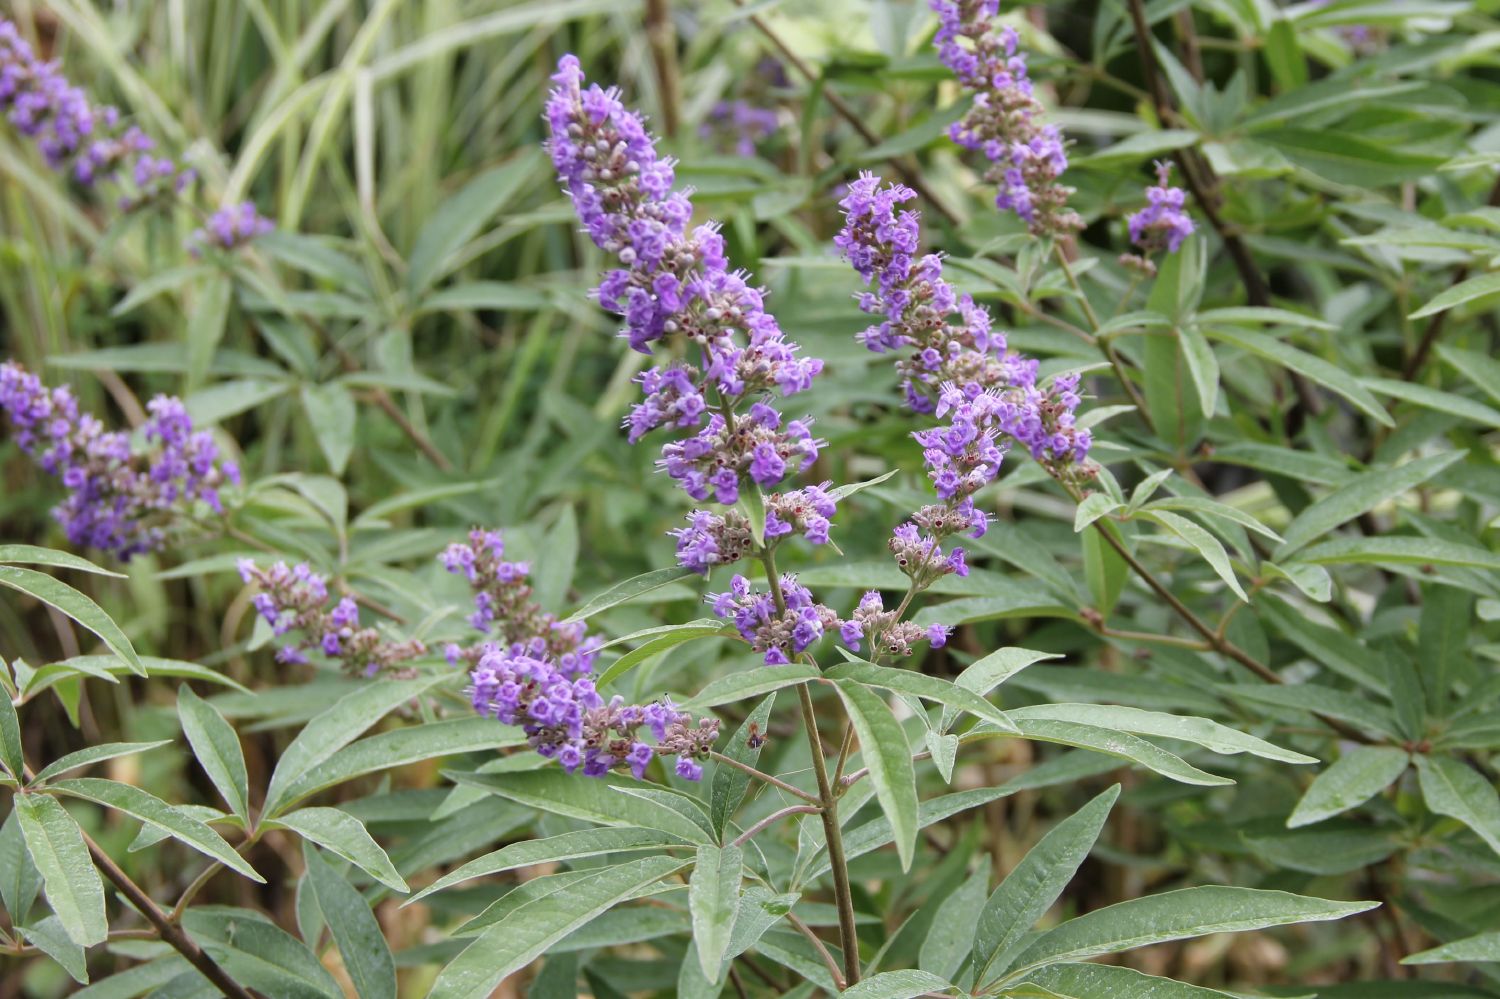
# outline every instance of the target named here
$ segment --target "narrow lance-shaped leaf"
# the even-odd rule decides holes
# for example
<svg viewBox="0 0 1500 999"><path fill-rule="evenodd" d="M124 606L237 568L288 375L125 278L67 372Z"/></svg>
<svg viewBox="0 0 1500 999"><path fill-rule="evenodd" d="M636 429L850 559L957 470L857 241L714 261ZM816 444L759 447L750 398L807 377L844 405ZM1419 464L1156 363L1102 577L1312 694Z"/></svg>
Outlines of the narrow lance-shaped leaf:
<svg viewBox="0 0 1500 999"><path fill-rule="evenodd" d="M28 852L41 875L47 900L71 939L80 946L87 947L103 942L107 935L103 886L78 825L56 800L46 793L17 794L13 799L15 812Z"/></svg>
<svg viewBox="0 0 1500 999"><path fill-rule="evenodd" d="M384 851L369 834L364 824L352 815L340 809L327 807L309 807L288 813L274 820L275 824L291 829L312 842L356 865L372 877L397 891L406 893L409 889Z"/></svg>
<svg viewBox="0 0 1500 999"><path fill-rule="evenodd" d="M25 593L57 609L96 635L138 675L146 676L146 670L126 635L112 619L89 597L59 580L40 572L16 566L0 565L0 585Z"/></svg>
<svg viewBox="0 0 1500 999"><path fill-rule="evenodd" d="M170 744L170 739L146 743L107 743L90 747L70 753L56 760L37 773L33 779L33 783L41 783L61 774L76 769L123 756L146 751Z"/></svg>
<svg viewBox="0 0 1500 999"><path fill-rule="evenodd" d="M17 782L24 781L24 761L20 725L15 706L9 694L0 689L0 719L0 764Z"/></svg>
<svg viewBox="0 0 1500 999"><path fill-rule="evenodd" d="M564 624L584 620L604 610L676 581L695 575L691 570L674 567L650 571L624 581L595 596L564 620Z"/></svg>
<svg viewBox="0 0 1500 999"><path fill-rule="evenodd" d="M689 882L689 904L692 920L694 942L703 973L712 981L717 980L722 962L729 946L737 912L743 861L742 849L733 845L721 847L707 844L699 847L694 869Z"/></svg>
<svg viewBox="0 0 1500 999"><path fill-rule="evenodd" d="M890 823L903 870L909 870L914 856L918 821L918 801L910 747L904 731L884 701L867 688L854 681L845 679L832 681L844 703L881 806Z"/></svg>
<svg viewBox="0 0 1500 999"><path fill-rule="evenodd" d="M1297 828L1318 822L1356 807L1386 788L1405 771L1409 763L1409 755L1402 749L1386 746L1360 746L1351 750L1315 778L1287 820L1288 828Z"/></svg>
<svg viewBox="0 0 1500 999"><path fill-rule="evenodd" d="M1369 511L1381 503L1417 487L1464 457L1465 451L1452 451L1417 459L1394 468L1373 469L1353 479L1301 511L1283 533L1283 542L1274 554L1277 559L1284 559L1309 543L1322 537L1340 525Z"/></svg>
<svg viewBox="0 0 1500 999"><path fill-rule="evenodd" d="M248 774L238 736L233 728L214 707L202 699L185 684L179 687L177 703L180 722L197 760L234 814L248 822Z"/></svg>
<svg viewBox="0 0 1500 999"><path fill-rule="evenodd" d="M380 926L365 899L308 844L304 842L303 853L308 879L323 917L329 927L359 999L396 999L397 984L395 963Z"/></svg>
<svg viewBox="0 0 1500 999"><path fill-rule="evenodd" d="M750 775L740 768L721 763L716 766L710 790L710 822L715 831L722 837L730 819L741 804L749 788ZM762 700L724 744L721 751L726 757L751 767L756 766L759 760L770 715L776 696L774 692Z"/></svg>
<svg viewBox="0 0 1500 999"><path fill-rule="evenodd" d="M56 791L85 799L132 816L165 831L171 836L252 880L264 883L264 879L214 830L155 796L133 785L97 778L75 778L55 782L50 786Z"/></svg>
<svg viewBox="0 0 1500 999"><path fill-rule="evenodd" d="M1495 852L1500 853L1500 798L1493 784L1463 762L1448 756L1420 755L1415 758L1423 796L1428 806L1434 813L1456 819L1471 829Z"/></svg>
<svg viewBox="0 0 1500 999"><path fill-rule="evenodd" d="M1120 792L1120 786L1115 784L1049 831L1010 872L990 897L979 917L973 949L977 983L986 984L993 975L1006 970L1020 943L1061 894L1091 850Z"/></svg>

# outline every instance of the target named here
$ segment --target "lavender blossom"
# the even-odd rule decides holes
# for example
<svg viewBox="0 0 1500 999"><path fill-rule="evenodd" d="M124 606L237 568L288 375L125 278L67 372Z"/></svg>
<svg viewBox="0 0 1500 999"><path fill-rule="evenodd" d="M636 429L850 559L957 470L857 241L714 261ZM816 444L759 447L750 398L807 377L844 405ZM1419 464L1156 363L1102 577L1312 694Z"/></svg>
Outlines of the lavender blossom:
<svg viewBox="0 0 1500 999"><path fill-rule="evenodd" d="M926 639L934 649L945 645L951 629L942 625L933 625L926 628L909 621L901 621L897 610L886 610L880 592L872 590L864 594L850 618L840 624L840 636L845 645L853 651L860 652L865 641L870 642L869 655L874 659L886 654L904 657L912 655L914 644Z"/></svg>
<svg viewBox="0 0 1500 999"><path fill-rule="evenodd" d="M69 82L57 64L41 61L12 20L0 17L0 109L17 131L33 140L49 168L69 174L76 182L88 188L101 179L117 182L129 177L135 195L121 200L127 208L156 197L184 190L196 177L192 170L181 168L170 158L153 156L154 142L138 128L124 125L116 108L93 104L85 91Z"/></svg>
<svg viewBox="0 0 1500 999"><path fill-rule="evenodd" d="M668 699L642 706L625 704L619 696L606 703L588 677L568 676L546 659L508 652L491 645L472 672L471 698L476 712L522 728L536 753L559 762L569 774L582 770L584 776L601 777L615 769L628 768L637 779L643 778L647 767L656 754L677 756L676 774L696 781L703 775L699 759L706 758L717 736L718 719L704 718L695 726L687 713L678 711ZM643 740L640 729L649 729L656 742L655 747Z"/></svg>
<svg viewBox="0 0 1500 999"><path fill-rule="evenodd" d="M288 666L309 663L309 650L319 651L351 673L371 677L424 654L426 648L419 640L386 641L376 629L359 626L359 610L351 596L340 597L331 607L326 578L312 571L305 562L292 567L281 561L264 570L249 559L241 559L237 565L243 581L260 589L252 603L278 637L299 630L301 637L277 650L277 661Z"/></svg>
<svg viewBox="0 0 1500 999"><path fill-rule="evenodd" d="M179 399L158 395L148 403L149 417L142 430L148 448L134 453L127 433L107 430L98 418L80 411L75 397L66 386L48 390L39 379L14 362L0 364L0 406L19 446L46 471L61 478L70 495L52 510L71 543L109 550L122 560L160 546L170 517L199 501L222 513L220 490L225 484L240 484L240 472L233 461L221 461L218 447L209 431L196 431Z"/></svg>
<svg viewBox="0 0 1500 999"><path fill-rule="evenodd" d="M1146 188L1148 207L1129 216L1127 222L1130 239L1141 251L1140 255L1121 259L1148 272L1154 272L1155 267L1150 259L1153 254L1177 252L1187 237L1195 231L1194 223L1185 210L1186 195L1183 190L1170 186L1171 164L1164 161L1157 161L1156 166L1158 185Z"/></svg>
<svg viewBox="0 0 1500 999"><path fill-rule="evenodd" d="M698 432L664 445L660 466L694 499L734 505L747 478L767 489L809 468L825 442L811 435L809 420L785 420L768 400L807 391L823 362L802 356L764 307L764 292L750 285L746 273L730 270L717 223L688 228L693 206L686 192L673 191L674 163L657 155L654 140L638 114L625 108L617 90L585 85L578 60L570 55L561 59L546 112L551 134L547 149L584 227L596 244L617 258L620 265L605 274L596 292L600 305L625 319L624 335L633 349L649 354L658 340L697 351L697 363L678 362L651 369L638 378L647 396L624 421L632 443L661 426ZM687 546L684 565L707 566L707 543L702 536Z"/></svg>
<svg viewBox="0 0 1500 999"><path fill-rule="evenodd" d="M532 600L528 563L505 561L502 532L475 529L470 533L468 544L451 544L440 557L448 572L465 576L475 591L475 611L468 619L475 629L487 635L497 633L510 655L551 660L562 674L571 679L591 673L602 642L597 636L588 636L583 622L563 623ZM450 662L467 661L472 665L486 652L487 644L465 649L455 644L446 649Z"/></svg>
<svg viewBox="0 0 1500 999"><path fill-rule="evenodd" d="M935 39L941 59L974 95L973 105L961 120L949 127L952 140L967 149L981 152L991 163L984 178L998 185L996 207L1015 212L1033 235L1060 235L1083 227L1082 219L1066 206L1072 189L1058 183L1068 164L1064 141L1058 126L1045 122L1045 110L1035 95L1015 30L1005 26L997 31L992 22L998 16L999 0L930 0L941 24Z"/></svg>
<svg viewBox="0 0 1500 999"><path fill-rule="evenodd" d="M831 609L815 601L806 587L797 582L795 575L787 574L780 578L780 589L785 610L779 610L772 594L753 591L746 576L734 575L729 591L707 597L716 616L731 620L741 636L757 653L763 653L765 665L783 665L821 639L826 632L840 629L843 623Z"/></svg>
<svg viewBox="0 0 1500 999"><path fill-rule="evenodd" d="M736 509L720 514L705 510L694 510L686 517L690 526L669 532L677 541L678 564L706 576L713 566L730 564L751 555L755 547L749 518ZM830 482L767 497L763 535L768 544L776 544L789 537L801 536L813 544L827 544L836 502L828 490Z"/></svg>
<svg viewBox="0 0 1500 999"><path fill-rule="evenodd" d="M749 157L756 155L758 144L776 134L779 125L776 109L760 107L742 99L720 101L714 105L699 130L700 137L711 140L725 147L731 146L738 156Z"/></svg>
<svg viewBox="0 0 1500 999"><path fill-rule="evenodd" d="M259 214L254 204L249 201L225 205L211 215L205 227L194 230L189 239L190 253L200 257L205 247L212 247L226 252L235 250L256 238L274 230L274 224Z"/></svg>

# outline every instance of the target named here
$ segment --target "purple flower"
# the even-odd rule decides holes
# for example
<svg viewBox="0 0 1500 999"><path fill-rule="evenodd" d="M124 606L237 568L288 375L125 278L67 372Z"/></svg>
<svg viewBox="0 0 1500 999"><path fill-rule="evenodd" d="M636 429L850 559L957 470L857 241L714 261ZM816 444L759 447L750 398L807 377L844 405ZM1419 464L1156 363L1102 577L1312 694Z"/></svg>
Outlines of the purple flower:
<svg viewBox="0 0 1500 999"><path fill-rule="evenodd" d="M699 130L700 137L712 140L721 148L732 145L734 152L741 157L756 156L758 144L775 135L779 127L778 115L774 108L759 107L743 99L720 101L713 106Z"/></svg>
<svg viewBox="0 0 1500 999"><path fill-rule="evenodd" d="M926 629L912 622L899 620L895 610L885 610L880 592L871 590L863 595L850 619L840 626L840 637L851 651L860 651L860 641L867 637L871 642L870 653L872 658L887 654L906 657L912 654L912 645L926 638L935 647L941 647L946 641L948 630L942 626L931 626Z"/></svg>
<svg viewBox="0 0 1500 999"><path fill-rule="evenodd" d="M225 484L239 485L240 473L234 462L222 460L213 436L208 431L195 431L181 400L160 395L150 401L143 434L148 446L143 452L132 451L127 433L106 430L97 417L81 412L70 388L47 389L39 379L12 361L0 365L0 406L19 447L49 473L59 477L70 495L52 510L71 543L109 550L122 560L160 546L170 517L199 500L222 513L220 490Z"/></svg>
<svg viewBox="0 0 1500 999"><path fill-rule="evenodd" d="M620 263L605 274L596 292L600 305L624 319L623 335L634 349L650 354L653 343L672 337L697 354L696 363L673 363L639 375L645 396L624 421L632 443L658 427L701 428L691 436L665 444L660 465L692 498L734 505L745 477L767 487L810 465L821 445L807 430L807 422L754 416L758 409L776 413L761 397L805 392L822 369L822 361L802 356L764 307L764 293L743 272L731 270L716 222L689 228L693 204L686 193L674 190L674 163L657 155L655 141L639 114L624 107L617 89L586 86L578 60L569 54L560 61L545 113L550 128L549 153L583 226L596 243ZM710 553L696 542L689 558L705 566Z"/></svg>
<svg viewBox="0 0 1500 999"><path fill-rule="evenodd" d="M194 256L200 256L206 247L212 247L226 252L236 250L258 237L274 230L274 223L260 215L254 204L249 201L225 205L213 213L204 227L195 230L189 237L188 245Z"/></svg>
<svg viewBox="0 0 1500 999"><path fill-rule="evenodd" d="M970 110L948 130L953 141L967 149L980 152L990 163L985 179L997 185L996 207L1015 212L1034 235L1059 235L1082 227L1083 222L1066 204L1072 190L1058 182L1068 165L1064 141L1058 127L1045 121L1045 110L1035 95L1016 33L1009 26L996 30L992 22L998 16L999 0L930 0L941 24L935 38L940 58L975 96Z"/></svg>
<svg viewBox="0 0 1500 999"><path fill-rule="evenodd" d="M1194 224L1185 209L1185 192L1170 185L1171 164L1160 160L1156 165L1158 185L1146 188L1148 207L1129 216L1127 222L1130 239L1147 257L1159 252L1173 253L1178 251L1186 238L1194 232Z"/></svg>
<svg viewBox="0 0 1500 999"><path fill-rule="evenodd" d="M386 640L376 628L359 627L358 608L352 597L342 596L330 611L327 607L329 596L326 578L312 571L305 562L290 567L281 560L264 569L249 559L241 559L237 567L243 581L260 589L253 599L254 606L279 637L297 629L302 637L278 650L277 661L287 665L308 663L307 649L316 649L354 675L371 676L396 669L399 664L425 654L426 648L420 640Z"/></svg>
<svg viewBox="0 0 1500 999"><path fill-rule="evenodd" d="M780 587L785 610L779 610L771 594L754 592L745 576L733 576L729 592L707 596L716 615L731 620L742 638L761 654L766 665L783 665L815 643L830 629L842 629L842 623L831 609L814 601L810 591L799 583L793 574L781 576Z"/></svg>

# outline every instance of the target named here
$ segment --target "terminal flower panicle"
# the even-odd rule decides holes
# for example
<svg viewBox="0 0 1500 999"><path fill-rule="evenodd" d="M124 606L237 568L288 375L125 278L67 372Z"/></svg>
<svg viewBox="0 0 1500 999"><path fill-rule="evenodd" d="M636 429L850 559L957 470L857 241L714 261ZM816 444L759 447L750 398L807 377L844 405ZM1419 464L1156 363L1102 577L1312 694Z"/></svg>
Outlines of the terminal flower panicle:
<svg viewBox="0 0 1500 999"><path fill-rule="evenodd" d="M1016 31L1008 27L994 27L1000 0L930 0L940 25L935 38L940 58L974 96L972 107L949 129L950 138L964 148L980 152L991 164L984 177L998 186L996 207L1014 212L1034 235L1061 235L1082 228L1083 220L1066 205L1072 190L1058 181L1068 166L1065 143L1058 127L1045 121L1046 111L1035 95Z"/></svg>
<svg viewBox="0 0 1500 999"><path fill-rule="evenodd" d="M309 652L315 650L353 674L369 677L388 671L398 672L398 665L425 654L425 645L417 639L388 641L374 628L360 626L358 606L352 597L345 595L332 602L325 579L303 562L291 567L281 560L264 569L249 559L241 559L237 565L243 581L259 588L252 603L278 637L297 630L301 637L277 650L277 661L291 666L310 662Z"/></svg>
<svg viewBox="0 0 1500 999"><path fill-rule="evenodd" d="M65 386L47 389L37 377L12 361L0 365L0 406L19 446L47 472L61 478L69 496L52 510L71 543L108 550L123 560L160 546L171 514L201 500L216 512L223 512L220 491L225 484L239 485L241 475L235 462L223 460L210 431L196 431L180 399L159 395L148 403L148 417L142 429L147 448L135 452L126 432L106 430L100 419L80 411L75 395Z"/></svg>

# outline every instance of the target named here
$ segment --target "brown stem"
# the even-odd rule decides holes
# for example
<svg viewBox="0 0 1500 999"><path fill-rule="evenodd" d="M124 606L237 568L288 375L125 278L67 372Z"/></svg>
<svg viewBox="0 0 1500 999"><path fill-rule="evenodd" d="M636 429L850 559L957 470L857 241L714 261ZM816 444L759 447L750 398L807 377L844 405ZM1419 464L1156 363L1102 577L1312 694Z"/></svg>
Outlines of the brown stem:
<svg viewBox="0 0 1500 999"><path fill-rule="evenodd" d="M788 806L769 815L754 824L738 836L734 841L734 846L741 847L757 834L782 819L797 814L814 814L821 811L820 806L806 804Z"/></svg>
<svg viewBox="0 0 1500 999"><path fill-rule="evenodd" d="M749 765L720 753L711 750L709 756L718 763L736 768L763 782L787 792L812 804L821 806L820 799L799 788L772 775L763 772Z"/></svg>
<svg viewBox="0 0 1500 999"><path fill-rule="evenodd" d="M822 806L820 810L834 883L836 904L838 909L841 946L843 951L846 985L854 985L860 980L860 969L857 934L851 890L837 810L838 800L830 783L813 705L808 685L804 683L797 686L805 726L808 735L815 774Z"/></svg>
<svg viewBox="0 0 1500 999"><path fill-rule="evenodd" d="M1420 372L1443 329L1450 310L1443 310L1433 315L1428 322L1418 346L1403 367L1402 378L1407 381L1413 380ZM1485 203L1491 207L1500 206L1500 178L1497 178ZM1459 284L1467 278L1470 268L1468 264L1463 264L1455 270L1450 286Z"/></svg>
<svg viewBox="0 0 1500 999"><path fill-rule="evenodd" d="M95 864L153 927L157 936L179 953L214 985L231 999L255 999L254 995L228 975L223 968L179 927L168 919L166 915L150 898L85 832L84 840Z"/></svg>
<svg viewBox="0 0 1500 999"><path fill-rule="evenodd" d="M849 984L839 970L838 965L824 943L812 930L807 924L795 915L788 913L787 918L792 925L809 940L815 949L821 956L838 990L843 991Z"/></svg>
<svg viewBox="0 0 1500 999"><path fill-rule="evenodd" d="M957 225L961 220L960 215L935 195L918 170L899 159L892 157L887 160L902 175L903 181L917 193L951 224ZM790 47L759 14L752 14L747 18L778 52L782 58L810 83L816 83L819 77L810 65ZM883 139L869 126L862 114L830 87L824 87L823 96L836 113L841 117L871 146L879 145ZM732 0L737 7L745 8L749 0Z"/></svg>
<svg viewBox="0 0 1500 999"><path fill-rule="evenodd" d="M659 89L663 131L669 139L676 138L680 127L681 92L678 68L676 32L673 24L668 0L647 0L645 17L646 31L653 57Z"/></svg>

